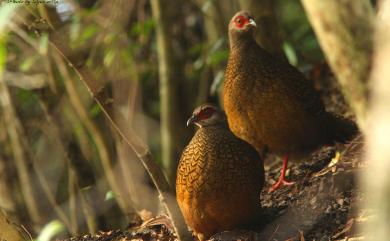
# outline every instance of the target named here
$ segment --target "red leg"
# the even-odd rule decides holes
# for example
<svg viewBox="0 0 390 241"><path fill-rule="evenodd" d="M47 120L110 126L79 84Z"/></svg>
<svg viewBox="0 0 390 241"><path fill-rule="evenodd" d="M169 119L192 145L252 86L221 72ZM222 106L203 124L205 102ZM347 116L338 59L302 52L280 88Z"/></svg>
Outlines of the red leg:
<svg viewBox="0 0 390 241"><path fill-rule="evenodd" d="M269 189L269 193L274 191L282 186L287 185L287 186L292 185L296 182L289 182L285 180L285 176L288 164L288 156L286 156L283 161L283 166L281 170L281 174L279 179L277 183L276 183Z"/></svg>

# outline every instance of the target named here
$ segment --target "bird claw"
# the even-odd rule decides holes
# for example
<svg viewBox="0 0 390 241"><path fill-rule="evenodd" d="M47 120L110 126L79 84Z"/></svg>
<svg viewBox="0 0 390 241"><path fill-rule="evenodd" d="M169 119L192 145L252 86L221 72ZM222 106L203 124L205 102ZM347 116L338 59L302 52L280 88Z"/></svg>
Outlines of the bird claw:
<svg viewBox="0 0 390 241"><path fill-rule="evenodd" d="M268 193L274 192L276 190L283 186L290 186L295 184L295 182L290 182L286 181L281 175L281 177L278 182L273 185L268 191Z"/></svg>
<svg viewBox="0 0 390 241"><path fill-rule="evenodd" d="M268 193L270 193L276 190L282 186L289 186L294 184L296 182L289 182L285 180L285 178L288 162L288 157L287 155L284 159L283 163L283 167L282 167L280 176L278 182L273 185L269 190Z"/></svg>

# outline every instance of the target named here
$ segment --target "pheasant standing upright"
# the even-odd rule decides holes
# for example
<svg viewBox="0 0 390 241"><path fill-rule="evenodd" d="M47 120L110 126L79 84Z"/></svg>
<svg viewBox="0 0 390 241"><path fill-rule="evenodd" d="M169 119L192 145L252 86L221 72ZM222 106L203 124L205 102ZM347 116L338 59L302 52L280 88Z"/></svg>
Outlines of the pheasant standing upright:
<svg viewBox="0 0 390 241"><path fill-rule="evenodd" d="M281 175L279 180L270 190L274 190L284 184L293 184L283 180L287 166L288 157L299 158L304 154L313 150L321 145L330 144L336 141L344 142L352 138L358 130L353 122L335 114L326 112L322 102L312 85L300 71L285 61L268 53L256 43L254 36L256 25L254 19L248 11L240 11L230 20L229 27L230 53L226 70L223 94L223 101L229 125L233 133L252 144L261 154L266 149L276 154L285 156Z"/></svg>
<svg viewBox="0 0 390 241"><path fill-rule="evenodd" d="M260 194L264 181L264 168L262 160L255 149L248 143L238 138L229 130L226 119L225 114L214 106L206 104L195 109L187 124L195 123L199 128L190 142L183 152L180 161L177 172L176 188L177 200L186 222L197 235L200 240L207 238L218 232L245 226L258 216L260 208Z"/></svg>

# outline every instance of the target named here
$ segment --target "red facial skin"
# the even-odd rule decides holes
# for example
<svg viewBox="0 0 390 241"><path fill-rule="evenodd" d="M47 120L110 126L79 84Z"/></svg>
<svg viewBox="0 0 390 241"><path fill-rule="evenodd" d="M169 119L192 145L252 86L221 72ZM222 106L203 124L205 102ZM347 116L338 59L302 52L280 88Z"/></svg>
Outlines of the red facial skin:
<svg viewBox="0 0 390 241"><path fill-rule="evenodd" d="M240 15L238 16L234 19L234 21L236 28L241 29L250 22L249 21L249 20L243 16Z"/></svg>
<svg viewBox="0 0 390 241"><path fill-rule="evenodd" d="M215 111L215 109L208 107L204 109L202 109L199 113L198 112L197 119L202 120L204 120L210 118Z"/></svg>

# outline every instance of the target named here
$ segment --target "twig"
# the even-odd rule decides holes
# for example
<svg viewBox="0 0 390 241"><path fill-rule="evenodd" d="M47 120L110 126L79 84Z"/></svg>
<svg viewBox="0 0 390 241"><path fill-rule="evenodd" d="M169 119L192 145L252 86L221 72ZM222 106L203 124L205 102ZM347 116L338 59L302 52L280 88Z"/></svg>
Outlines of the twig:
<svg viewBox="0 0 390 241"><path fill-rule="evenodd" d="M78 234L78 227L77 210L77 206L76 195L77 191L76 186L77 179L75 171L72 169L71 165L67 165L68 179L68 185L69 205L69 219L71 223L72 227L72 231L76 232L74 234Z"/></svg>
<svg viewBox="0 0 390 241"><path fill-rule="evenodd" d="M31 232L27 232L29 231L24 227L26 226L22 225L18 226L22 229L25 234L27 234L28 237L30 241L33 241L33 239L30 233Z"/></svg>
<svg viewBox="0 0 390 241"><path fill-rule="evenodd" d="M280 225L278 223L278 225L274 231L271 235L268 240L269 241L274 237L278 230Z"/></svg>
<svg viewBox="0 0 390 241"><path fill-rule="evenodd" d="M61 208L56 201L55 196L54 196L49 183L45 177L44 173L41 170L37 165L33 164L34 171L35 171L39 181L46 196L49 202L53 209L60 219L65 225L72 233L75 233L71 224L71 223L66 214ZM34 159L36 159L32 153L30 153L31 157Z"/></svg>

